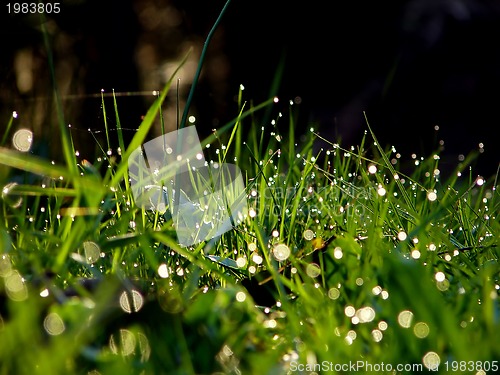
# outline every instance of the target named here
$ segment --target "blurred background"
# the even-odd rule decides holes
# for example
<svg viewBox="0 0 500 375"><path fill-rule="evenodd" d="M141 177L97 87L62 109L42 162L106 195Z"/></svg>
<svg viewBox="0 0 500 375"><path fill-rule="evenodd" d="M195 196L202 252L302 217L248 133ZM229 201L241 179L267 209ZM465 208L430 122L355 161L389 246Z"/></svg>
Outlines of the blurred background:
<svg viewBox="0 0 500 375"><path fill-rule="evenodd" d="M276 95L280 98L279 108L286 112L289 100L299 104L299 133L313 125L324 137L347 147L358 144L366 128L364 112L382 145L392 145L407 159L414 153L423 157L442 146L442 166L455 167L462 156L474 150L482 152L473 171L488 177L495 173L499 162L497 148L500 123L497 112L500 102L500 0L409 0L376 2L367 0L335 1L233 0L211 42L192 108L198 130L202 136L237 116L236 97L241 83L245 88L245 98L258 103ZM0 129L4 129L14 110L18 115L13 127L33 130L35 142L32 152L57 159L59 147L49 60L40 26L42 21L49 33L58 90L63 102L65 121L70 124L76 147L84 155L95 142L87 129L97 134L105 128L101 104L101 89L106 94L117 92L120 118L127 137L132 137L153 99L153 90L160 90L188 51L192 51L165 106L166 129L174 129L176 125L176 106L183 110L204 41L225 2L220 0L60 0L60 14L47 14L44 20L37 15L8 14L5 4L0 14ZM111 127L115 124L111 97L105 97L107 116Z"/></svg>

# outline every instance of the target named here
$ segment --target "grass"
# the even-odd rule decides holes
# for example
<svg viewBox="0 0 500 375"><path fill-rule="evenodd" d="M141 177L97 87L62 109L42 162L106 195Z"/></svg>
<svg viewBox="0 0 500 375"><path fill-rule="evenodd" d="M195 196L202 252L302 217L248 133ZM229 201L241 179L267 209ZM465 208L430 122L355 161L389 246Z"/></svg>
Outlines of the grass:
<svg viewBox="0 0 500 375"><path fill-rule="evenodd" d="M99 144L102 154L92 165L84 164L72 153L71 161L78 169L52 163L29 154L2 148L0 162L6 171L2 181L0 287L3 296L0 325L0 373L164 373L168 374L253 373L280 373L332 369L343 364L429 366L440 361L440 371L451 365L490 366L500 357L500 346L496 336L499 328L498 197L496 177L479 180L464 161L446 182L439 177L439 154L413 160L414 170L410 176L398 172L401 161L394 149L383 150L370 128L359 146L346 149L311 131L303 137L294 135L296 111L292 105L281 113L273 101L256 106L246 105L240 92L240 114L203 142L208 161L235 162L244 170L249 213L244 222L218 239L187 248L177 245L173 223L160 214L135 206L126 175L127 156L144 141L163 100L161 96L153 106L129 146L120 153L106 154L111 144ZM274 106L275 119L261 128L259 124L259 108ZM117 131L107 133L120 135L119 107L115 106ZM326 146L314 155L313 144L321 141ZM23 177L27 183L11 183L13 176ZM243 140L237 149L235 139Z"/></svg>
<svg viewBox="0 0 500 375"><path fill-rule="evenodd" d="M106 132L104 141L96 138L97 157L90 164L73 149L73 139L58 108L64 163L60 164L6 147L15 126L15 119L8 119L0 150L0 374L253 374L383 372L409 373L437 368L438 372L481 373L482 368L492 373L499 364L500 291L498 175L485 178L474 175L472 154L444 179L438 153L406 160L393 149L381 146L367 121L366 135L357 147L345 147L311 130L304 134L296 134L297 107L271 99L258 105L246 101L241 87L235 119L202 141L207 161L236 163L244 173L249 212L241 224L218 238L188 247L179 246L171 218L135 205L127 171L128 157L146 141L175 77L175 73L150 109L131 142L125 146L116 99L112 110L103 105ZM275 119L263 122L269 112Z"/></svg>

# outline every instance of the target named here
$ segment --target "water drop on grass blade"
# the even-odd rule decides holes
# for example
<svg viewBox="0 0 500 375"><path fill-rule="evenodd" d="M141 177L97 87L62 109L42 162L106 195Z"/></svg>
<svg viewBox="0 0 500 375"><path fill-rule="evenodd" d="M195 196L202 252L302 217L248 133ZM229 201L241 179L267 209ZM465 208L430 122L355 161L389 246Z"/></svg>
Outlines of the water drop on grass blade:
<svg viewBox="0 0 500 375"><path fill-rule="evenodd" d="M33 138L33 134L30 130L26 129L20 129L14 134L12 142L13 142L13 146L19 151L23 152L27 152L31 149Z"/></svg>

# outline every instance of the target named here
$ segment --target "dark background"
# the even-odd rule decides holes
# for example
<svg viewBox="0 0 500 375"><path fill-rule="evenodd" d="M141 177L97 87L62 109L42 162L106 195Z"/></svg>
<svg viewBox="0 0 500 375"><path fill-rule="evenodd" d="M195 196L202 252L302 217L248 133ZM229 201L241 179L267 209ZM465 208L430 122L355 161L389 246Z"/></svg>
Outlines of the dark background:
<svg viewBox="0 0 500 375"><path fill-rule="evenodd" d="M392 145L408 160L412 153L425 156L437 149L439 140L444 140L441 167L455 168L459 155L484 147L474 171L488 177L496 172L499 161L497 150L499 122L497 111L500 101L500 1L475 0L335 1L233 0L212 40L192 110L196 114L198 130L203 134L233 118L238 113L234 98L241 83L245 86L245 97L257 103L277 94L285 111L287 101L300 98L298 131L313 125L327 138L348 147L359 142L366 128L364 111L383 146ZM182 0L61 0L61 14L47 17L59 86L64 103L66 121L72 124L74 138L84 147L92 142L86 129L103 129L100 90L133 93L161 89L169 74L190 47L195 47L191 59L180 75L179 94L181 108L186 98L204 39L226 1ZM0 128L14 109L21 115L15 126L32 128L52 154L54 141L53 106L46 52L39 29L40 19L35 16L8 15L4 4L0 18ZM118 97L123 128L136 129L153 96L142 94ZM174 112L177 99L174 94L167 102L166 116L169 127L175 126ZM281 65L283 72L277 92L270 90Z"/></svg>

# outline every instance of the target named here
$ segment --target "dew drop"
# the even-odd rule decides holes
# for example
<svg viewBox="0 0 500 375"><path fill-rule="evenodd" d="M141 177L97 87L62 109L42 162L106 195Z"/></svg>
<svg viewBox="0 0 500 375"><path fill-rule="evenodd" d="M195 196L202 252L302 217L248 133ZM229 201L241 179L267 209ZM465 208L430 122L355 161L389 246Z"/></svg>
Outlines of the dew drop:
<svg viewBox="0 0 500 375"><path fill-rule="evenodd" d="M158 273L161 278L168 278L170 274L168 266L164 263L162 264L160 264L158 268Z"/></svg>
<svg viewBox="0 0 500 375"><path fill-rule="evenodd" d="M414 333L416 337L420 338L424 338L428 336L429 332L429 326L424 322L419 322L415 324L414 329Z"/></svg>
<svg viewBox="0 0 500 375"><path fill-rule="evenodd" d="M53 336L62 334L63 333L65 329L65 325L63 321L60 316L56 313L51 313L46 316L46 317L43 324L46 331L49 335L53 335Z"/></svg>
<svg viewBox="0 0 500 375"><path fill-rule="evenodd" d="M379 187L377 191L377 192L380 196L384 196L386 195L386 191L385 188L381 187Z"/></svg>
<svg viewBox="0 0 500 375"><path fill-rule="evenodd" d="M431 191L432 192L428 192L427 196L428 200L432 202L436 200L437 198L437 194L435 192Z"/></svg>
<svg viewBox="0 0 500 375"><path fill-rule="evenodd" d="M373 164L369 165L368 170L368 172L371 174L375 174L377 172L377 168L376 165Z"/></svg>
<svg viewBox="0 0 500 375"><path fill-rule="evenodd" d="M355 315L356 311L354 307L349 305L345 307L344 312L347 317L353 317Z"/></svg>
<svg viewBox="0 0 500 375"><path fill-rule="evenodd" d="M371 333L372 337L375 342L380 342L383 338L383 332L378 329L374 329Z"/></svg>
<svg viewBox="0 0 500 375"><path fill-rule="evenodd" d="M360 323L365 323L373 321L375 317L375 310L371 307L364 307L357 310L356 315L358 318Z"/></svg>
<svg viewBox="0 0 500 375"><path fill-rule="evenodd" d="M387 322L384 321L380 321L378 324L378 328L382 331L383 331L387 330L388 326Z"/></svg>
<svg viewBox="0 0 500 375"><path fill-rule="evenodd" d="M4 282L5 287L7 295L11 300L16 301L25 301L28 297L28 290L24 282L23 278L18 271L12 271L5 277Z"/></svg>
<svg viewBox="0 0 500 375"><path fill-rule="evenodd" d="M309 264L308 264L306 268L306 273L309 277L314 278L318 277L321 273L321 269L317 264L313 263Z"/></svg>
<svg viewBox="0 0 500 375"><path fill-rule="evenodd" d="M240 291L238 292L237 292L236 296L236 300L239 302L244 302L246 298L246 294L244 292Z"/></svg>
<svg viewBox="0 0 500 375"><path fill-rule="evenodd" d="M21 129L17 131L16 131L12 138L13 145L16 149L22 152L26 152L30 150L32 145L33 138L33 134L30 130L26 129Z"/></svg>
<svg viewBox="0 0 500 375"><path fill-rule="evenodd" d="M440 358L438 354L434 352L430 352L426 353L423 358L423 363L426 368L432 371L437 370L440 363Z"/></svg>
<svg viewBox="0 0 500 375"><path fill-rule="evenodd" d="M343 256L343 250L339 247L335 247L334 252L334 258L337 259L341 259Z"/></svg>
<svg viewBox="0 0 500 375"><path fill-rule="evenodd" d="M336 288L330 288L328 292L328 297L333 300L334 300L338 299L340 295L340 291Z"/></svg>
<svg viewBox="0 0 500 375"><path fill-rule="evenodd" d="M124 329L120 329L119 334L120 335L116 335L118 338L115 338L115 334L110 337L109 345L111 350L115 355L120 354L123 356L127 356L131 355L135 351L136 343L136 339L134 335L131 331Z"/></svg>
<svg viewBox="0 0 500 375"><path fill-rule="evenodd" d="M237 258L236 262L238 267L241 268L245 267L247 263L247 259L243 257L238 257L240 258Z"/></svg>
<svg viewBox="0 0 500 375"><path fill-rule="evenodd" d="M276 260L281 261L283 261L287 259L290 255L290 249L284 244L277 244L273 249L273 254Z"/></svg>
<svg viewBox="0 0 500 375"><path fill-rule="evenodd" d="M0 258L0 277L7 277L12 271L12 265L9 256L4 254Z"/></svg>
<svg viewBox="0 0 500 375"><path fill-rule="evenodd" d="M403 310L405 311L400 312L398 316L398 322L402 328L409 328L411 325L413 318L413 314L412 312L408 310Z"/></svg>
<svg viewBox="0 0 500 375"><path fill-rule="evenodd" d="M435 276L436 281L441 282L443 282L445 279L446 278L444 273L440 271L436 273Z"/></svg>
<svg viewBox="0 0 500 375"><path fill-rule="evenodd" d="M122 292L119 300L121 308L127 313L138 312L142 308L144 301L142 295L136 290L131 290L130 295L126 291Z"/></svg>
<svg viewBox="0 0 500 375"><path fill-rule="evenodd" d="M256 253L255 252L252 256L252 261L256 264L262 264L263 260L263 258L259 255Z"/></svg>
<svg viewBox="0 0 500 375"><path fill-rule="evenodd" d="M309 241L313 239L314 237L314 232L312 230L308 229L306 230L305 230L303 235L304 239L308 240Z"/></svg>
<svg viewBox="0 0 500 375"><path fill-rule="evenodd" d="M22 203L22 197L18 196L14 196L14 194L11 195L12 191L19 185L15 182L11 182L4 186L1 196L3 200L13 208L19 208Z"/></svg>
<svg viewBox="0 0 500 375"><path fill-rule="evenodd" d="M96 262L100 257L100 248L95 242L91 241L87 241L83 243L83 245L85 260L88 264L92 264Z"/></svg>

